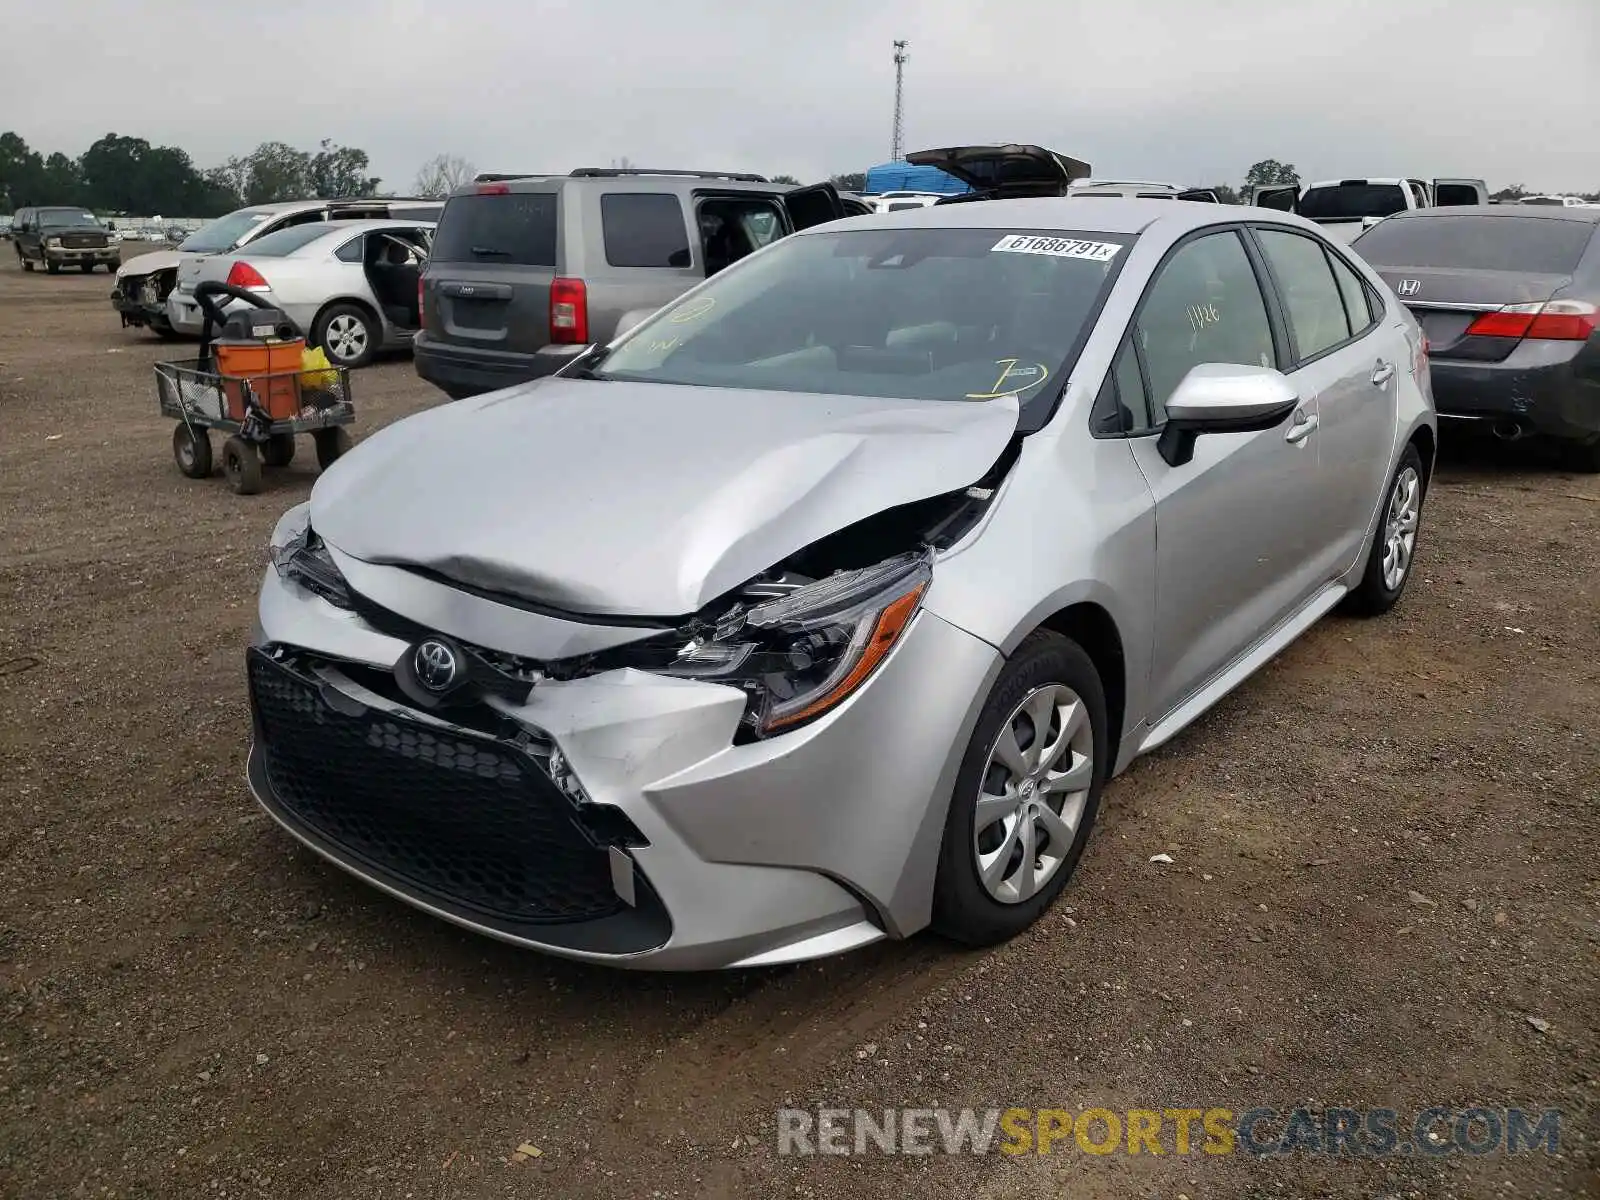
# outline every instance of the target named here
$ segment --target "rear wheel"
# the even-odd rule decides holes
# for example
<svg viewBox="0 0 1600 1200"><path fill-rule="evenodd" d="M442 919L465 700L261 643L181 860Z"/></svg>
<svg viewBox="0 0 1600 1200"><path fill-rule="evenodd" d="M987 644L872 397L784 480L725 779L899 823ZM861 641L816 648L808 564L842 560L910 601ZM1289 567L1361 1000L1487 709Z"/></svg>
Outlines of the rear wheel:
<svg viewBox="0 0 1600 1200"><path fill-rule="evenodd" d="M182 474L193 479L207 478L211 473L213 468L213 457L208 433L204 429L180 423L175 426L172 440L174 458Z"/></svg>
<svg viewBox="0 0 1600 1200"><path fill-rule="evenodd" d="M296 440L293 434L289 433L271 434L261 451L264 465L275 468L284 467L290 464L295 456Z"/></svg>
<svg viewBox="0 0 1600 1200"><path fill-rule="evenodd" d="M227 439L223 448L223 469L230 487L236 494L247 495L259 492L262 484L262 463L256 447L235 435Z"/></svg>
<svg viewBox="0 0 1600 1200"><path fill-rule="evenodd" d="M1408 446L1402 456L1390 483L1384 507L1372 540L1364 574L1356 588L1347 595L1341 607L1352 615L1375 616L1387 612L1398 602L1410 577L1425 491L1423 463L1415 446Z"/></svg>
<svg viewBox="0 0 1600 1200"><path fill-rule="evenodd" d="M335 426L315 431L314 438L319 468L325 470L352 448L353 441L346 428Z"/></svg>
<svg viewBox="0 0 1600 1200"><path fill-rule="evenodd" d="M994 944L1015 936L1038 919L1065 886L1086 845L1109 766L1108 725L1103 686L1091 659L1078 644L1057 634L1041 630L1027 638L1002 671L977 722L958 774L945 825L933 901L933 927L951 938L972 945Z"/></svg>
<svg viewBox="0 0 1600 1200"><path fill-rule="evenodd" d="M333 364L347 368L356 368L367 365L376 354L380 325L372 314L353 304L339 304L331 307L320 317L314 340L326 353Z"/></svg>

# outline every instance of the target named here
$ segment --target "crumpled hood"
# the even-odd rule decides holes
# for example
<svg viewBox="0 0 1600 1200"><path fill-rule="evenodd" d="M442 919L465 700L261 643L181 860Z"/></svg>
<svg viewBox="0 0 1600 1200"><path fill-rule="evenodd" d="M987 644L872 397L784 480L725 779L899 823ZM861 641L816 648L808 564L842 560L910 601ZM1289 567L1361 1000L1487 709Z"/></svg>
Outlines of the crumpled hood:
<svg viewBox="0 0 1600 1200"><path fill-rule="evenodd" d="M176 270L183 256L176 250L158 250L137 255L123 263L116 273L117 278L140 277L164 270Z"/></svg>
<svg viewBox="0 0 1600 1200"><path fill-rule="evenodd" d="M433 409L390 426L367 439L320 477L311 495L312 526L334 547L362 561L425 568L459 582L582 613L671 616L689 613L822 537L882 510L971 485L996 461L1017 426L1017 401L931 402L552 378Z"/></svg>

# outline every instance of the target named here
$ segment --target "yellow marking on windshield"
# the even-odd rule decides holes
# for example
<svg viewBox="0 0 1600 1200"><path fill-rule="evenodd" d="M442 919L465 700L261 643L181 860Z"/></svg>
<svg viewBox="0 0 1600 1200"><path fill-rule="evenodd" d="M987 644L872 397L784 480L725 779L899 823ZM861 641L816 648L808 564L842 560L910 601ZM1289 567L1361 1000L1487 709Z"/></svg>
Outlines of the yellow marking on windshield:
<svg viewBox="0 0 1600 1200"><path fill-rule="evenodd" d="M712 296L698 298L686 305L670 317L670 324L686 324L704 317L716 306L716 298Z"/></svg>
<svg viewBox="0 0 1600 1200"><path fill-rule="evenodd" d="M993 360L1001 370L990 391L978 393L966 393L965 399L994 399L1014 396L1043 384L1049 376L1048 368L1043 363L1024 363L1015 357ZM1015 382L1014 386L1007 387L1008 383L1023 379L1027 382Z"/></svg>

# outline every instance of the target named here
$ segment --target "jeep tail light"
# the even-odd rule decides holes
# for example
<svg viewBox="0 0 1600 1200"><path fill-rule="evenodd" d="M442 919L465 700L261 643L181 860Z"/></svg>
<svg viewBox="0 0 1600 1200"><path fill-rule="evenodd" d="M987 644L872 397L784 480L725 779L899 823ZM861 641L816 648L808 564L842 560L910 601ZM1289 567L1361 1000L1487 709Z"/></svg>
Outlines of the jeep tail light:
<svg viewBox="0 0 1600 1200"><path fill-rule="evenodd" d="M254 291L262 291L271 290L267 280L249 263L237 260L232 266L225 281L227 285Z"/></svg>
<svg viewBox="0 0 1600 1200"><path fill-rule="evenodd" d="M1600 324L1600 311L1595 304L1573 300L1554 300L1525 304L1509 305L1477 317L1466 331L1466 335L1523 339L1584 341L1588 339Z"/></svg>
<svg viewBox="0 0 1600 1200"><path fill-rule="evenodd" d="M549 338L552 344L585 344L589 341L586 289L584 280L558 277L552 281L550 292Z"/></svg>

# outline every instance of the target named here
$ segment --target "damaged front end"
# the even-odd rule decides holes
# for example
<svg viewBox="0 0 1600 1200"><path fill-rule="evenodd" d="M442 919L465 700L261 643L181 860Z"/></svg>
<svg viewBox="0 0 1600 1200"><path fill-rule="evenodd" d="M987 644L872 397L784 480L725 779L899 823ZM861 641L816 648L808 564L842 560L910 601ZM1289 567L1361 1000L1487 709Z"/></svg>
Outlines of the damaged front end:
<svg viewBox="0 0 1600 1200"><path fill-rule="evenodd" d="M123 328L134 327L148 328L156 332L170 332L171 328L167 315L167 299L176 283L176 267L142 274L125 273L126 268L118 270L110 299L113 307L119 314Z"/></svg>

